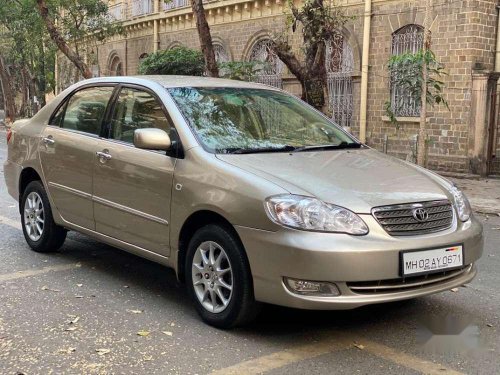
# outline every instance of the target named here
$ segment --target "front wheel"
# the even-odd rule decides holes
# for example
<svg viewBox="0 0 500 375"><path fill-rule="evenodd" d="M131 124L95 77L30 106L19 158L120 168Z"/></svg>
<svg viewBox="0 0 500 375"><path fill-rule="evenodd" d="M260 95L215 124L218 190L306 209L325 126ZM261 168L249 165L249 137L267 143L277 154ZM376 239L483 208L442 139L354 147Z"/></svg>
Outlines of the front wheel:
<svg viewBox="0 0 500 375"><path fill-rule="evenodd" d="M258 305L254 299L252 278L247 258L243 248L240 242L230 229L217 225L207 225L196 232L189 244L186 258L185 271L186 283L192 299L199 314L206 323L219 328L229 328L251 322L258 312Z"/></svg>
<svg viewBox="0 0 500 375"><path fill-rule="evenodd" d="M28 184L21 199L21 218L23 233L28 244L35 252L49 252L58 250L63 245L67 233L65 229L59 226L54 222L48 198L42 183L39 181L33 181Z"/></svg>

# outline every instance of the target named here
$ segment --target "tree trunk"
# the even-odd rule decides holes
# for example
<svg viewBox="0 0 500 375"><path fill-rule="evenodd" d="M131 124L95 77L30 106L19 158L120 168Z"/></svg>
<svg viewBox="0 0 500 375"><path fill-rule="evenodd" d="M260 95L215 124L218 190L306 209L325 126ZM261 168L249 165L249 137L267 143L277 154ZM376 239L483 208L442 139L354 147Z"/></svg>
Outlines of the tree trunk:
<svg viewBox="0 0 500 375"><path fill-rule="evenodd" d="M10 118L11 121L15 121L16 117L15 93L12 87L12 78L8 70L4 60L2 56L0 56L0 83L2 86L3 98L4 96L5 115L6 119Z"/></svg>
<svg viewBox="0 0 500 375"><path fill-rule="evenodd" d="M209 76L214 77L219 77L219 71L215 57L215 54L212 41L210 29L206 17L203 4L203 0L191 0L192 9L196 19L196 24L202 52L204 56L206 70Z"/></svg>
<svg viewBox="0 0 500 375"><path fill-rule="evenodd" d="M39 13L46 26L48 31L51 38L57 46L60 51L74 64L81 73L83 77L87 79L92 77L92 73L87 65L79 55L72 50L61 35L54 22L50 17L47 5L45 0L36 0Z"/></svg>
<svg viewBox="0 0 500 375"><path fill-rule="evenodd" d="M46 76L45 51L45 47L43 41L39 41L39 52L41 57L41 61L39 63L39 68L37 84L37 95L39 103L40 103L39 108L43 108L46 104L45 95L47 88Z"/></svg>

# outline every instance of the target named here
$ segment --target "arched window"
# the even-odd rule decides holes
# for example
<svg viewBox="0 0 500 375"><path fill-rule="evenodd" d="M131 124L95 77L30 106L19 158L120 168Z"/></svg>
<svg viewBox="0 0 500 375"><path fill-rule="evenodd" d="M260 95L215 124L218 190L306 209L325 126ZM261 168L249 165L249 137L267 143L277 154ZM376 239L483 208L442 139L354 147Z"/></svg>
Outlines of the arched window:
<svg viewBox="0 0 500 375"><path fill-rule="evenodd" d="M271 48L271 39L261 39L255 43L250 52L247 60L252 61L261 62L258 67L261 68L255 80L257 82L280 88L282 88L282 75L284 64L278 57Z"/></svg>
<svg viewBox="0 0 500 375"><path fill-rule="evenodd" d="M393 56L400 55L407 53L415 53L422 49L423 45L423 29L420 25L410 24L399 29L392 34L392 47L391 52ZM421 105L420 101L413 99L406 90L398 87L398 77L394 73L391 78L391 104L392 110L396 116L407 117L418 117L420 114L420 109Z"/></svg>
<svg viewBox="0 0 500 375"><path fill-rule="evenodd" d="M115 54L110 60L108 67L108 75L111 76L122 76L123 74L123 66L121 61L118 55Z"/></svg>
<svg viewBox="0 0 500 375"><path fill-rule="evenodd" d="M349 45L342 34L337 34L332 39L327 42L326 47L326 59L325 63L327 72L327 81L329 100L329 108L332 115L332 119L339 125L347 127L351 125L351 120L353 112L352 75L354 63L353 52Z"/></svg>

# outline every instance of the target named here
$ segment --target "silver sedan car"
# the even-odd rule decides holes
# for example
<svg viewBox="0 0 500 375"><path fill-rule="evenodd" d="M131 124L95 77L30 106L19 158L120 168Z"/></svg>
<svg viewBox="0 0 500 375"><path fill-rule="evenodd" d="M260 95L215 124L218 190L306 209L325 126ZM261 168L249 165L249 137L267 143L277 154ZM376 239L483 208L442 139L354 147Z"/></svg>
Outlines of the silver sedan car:
<svg viewBox="0 0 500 375"><path fill-rule="evenodd" d="M262 302L304 309L349 309L368 304L407 299L444 291L471 281L477 272L474 263L481 257L483 245L482 227L472 214L468 200L458 188L433 172L385 155L367 147L316 110L284 91L257 84L209 78L160 76L98 78L81 82L68 88L30 120L18 120L8 132L8 156L4 170L9 193L18 200L24 234L29 247L38 252L54 251L61 247L69 229L175 269L180 280L184 281L198 313L208 324L226 328L243 324L254 318Z"/></svg>

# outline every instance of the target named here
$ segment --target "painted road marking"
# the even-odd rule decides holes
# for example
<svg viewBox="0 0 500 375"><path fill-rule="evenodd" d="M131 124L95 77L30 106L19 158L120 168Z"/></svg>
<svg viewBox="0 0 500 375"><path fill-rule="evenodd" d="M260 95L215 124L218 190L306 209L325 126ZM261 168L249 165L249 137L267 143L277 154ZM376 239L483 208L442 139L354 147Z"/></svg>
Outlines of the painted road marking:
<svg viewBox="0 0 500 375"><path fill-rule="evenodd" d="M9 281L27 277L31 277L53 272L58 272L80 268L82 263L73 263L71 264L65 264L45 267L40 269L35 269L19 271L13 273L5 274L0 274L0 282Z"/></svg>
<svg viewBox="0 0 500 375"><path fill-rule="evenodd" d="M379 343L362 339L360 339L355 342L364 346L364 350L378 357L425 374L434 375L438 374L455 375L464 375L464 374L442 365L402 352Z"/></svg>
<svg viewBox="0 0 500 375"><path fill-rule="evenodd" d="M463 374L445 366L425 360L409 354L404 353L379 343L348 335L340 335L335 332L329 337L318 341L314 343L304 345L274 353L243 362L229 367L213 371L211 375L252 374L260 374L291 364L322 355L332 353L341 350L351 348L355 348L354 343L365 351L382 359L425 374L436 375L434 374L463 375Z"/></svg>
<svg viewBox="0 0 500 375"><path fill-rule="evenodd" d="M304 345L288 349L239 363L233 366L214 371L211 375L219 375L242 374L248 375L253 374L259 374L282 367L289 364L294 363L336 351L346 349L352 344L347 344L345 340L341 340L337 337L330 337L313 343Z"/></svg>

